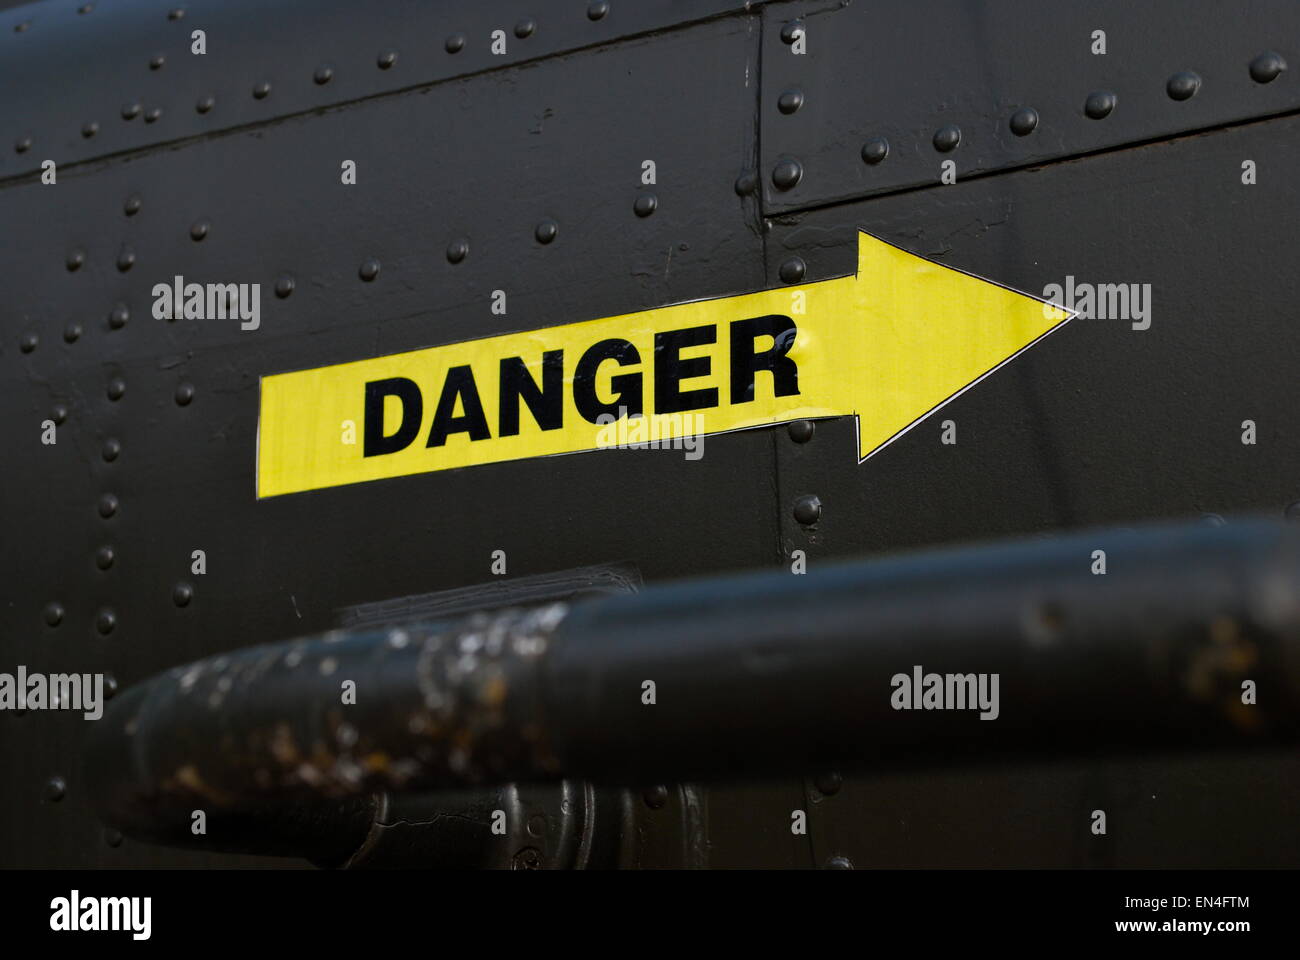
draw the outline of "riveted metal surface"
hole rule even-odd
[[[698,0],[687,5],[669,0],[630,0],[611,4],[607,16],[592,20],[582,0],[502,0],[489,4],[471,0],[372,0],[361,8],[347,0],[196,0],[186,5],[184,18],[171,20],[167,3],[140,1],[98,8],[83,16],[67,3],[43,3],[0,12],[0,89],[5,90],[4,147],[0,152],[0,179],[37,170],[44,158],[65,164],[327,108],[365,98],[524,62],[746,9],[743,0]],[[204,30],[207,53],[193,54],[193,31]],[[443,51],[444,36],[463,37],[454,54]],[[499,53],[493,53],[494,31],[502,31]],[[157,111],[157,123],[141,123],[151,111]],[[20,152],[12,146],[28,138],[32,142]],[[517,29],[523,22],[534,25],[526,34]]]
[[[0,189],[0,214],[28,238],[6,264],[23,282],[7,292],[0,433],[16,457],[5,482],[4,517],[24,549],[2,552],[3,580],[15,587],[0,610],[5,657],[35,670],[105,671],[127,686],[161,669],[229,649],[333,627],[338,608],[491,581],[492,550],[505,550],[510,577],[631,559],[647,580],[765,564],[776,538],[772,445],[764,431],[708,439],[708,456],[689,463],[678,453],[623,451],[544,459],[257,502],[253,483],[259,375],[753,289],[764,284],[761,238],[751,227],[755,202],[731,190],[738,171],[755,163],[758,24],[753,15],[721,18],[659,35],[505,69],[267,126],[64,170],[55,188],[24,181]],[[210,855],[104,844],[75,769],[85,720],[63,713],[0,720],[41,732],[39,751],[4,737],[0,759],[14,782],[31,786],[0,795],[0,848],[8,865],[212,862]],[[198,282],[261,283],[261,328],[242,332],[238,322],[155,319],[150,289],[179,275]],[[655,216],[640,218],[633,209],[644,159],[659,166]],[[67,798],[54,810],[38,806],[40,784],[56,771],[68,779]],[[32,441],[56,404],[68,408],[56,445]],[[66,609],[58,628],[47,627],[42,610],[54,599]],[[559,225],[552,243],[538,244],[533,230],[548,218]],[[132,320],[117,330],[108,322],[115,303],[127,306]],[[258,76],[249,67],[229,79],[246,93]],[[357,162],[357,185],[339,183],[344,159]],[[123,242],[136,253],[132,270],[116,269]],[[81,269],[69,274],[64,258],[74,248],[85,252]],[[72,345],[61,338],[70,317],[85,328]],[[98,455],[110,436],[122,446],[112,464]],[[646,524],[644,506],[667,502],[673,507]],[[492,313],[492,291],[506,292],[507,314]],[[115,614],[112,633],[97,632],[102,608]],[[358,272],[369,258],[383,267],[369,283]],[[192,570],[194,550],[205,551],[206,573]],[[461,263],[446,256],[458,240],[465,244]],[[190,235],[199,220],[209,224],[201,243]],[[133,195],[142,201],[130,217],[122,206]],[[548,30],[540,11],[535,42]]]
[[[1284,263],[1285,231],[1300,202],[1289,159],[1300,144],[1300,118],[1284,117],[1042,167],[1031,175],[995,176],[777,218],[767,238],[769,271],[794,254],[805,258],[812,280],[851,272],[858,227],[938,262],[1038,294],[1050,283],[1151,283],[1151,328],[1135,331],[1128,320],[1078,317],[859,466],[852,418],[820,421],[812,437],[776,435],[781,501],[818,496],[823,518],[811,527],[782,511],[783,564],[802,550],[810,571],[829,558],[929,544],[1213,512],[1228,516],[1254,510],[1281,517],[1300,489],[1300,433],[1292,421],[1300,396],[1293,370],[1300,334],[1285,305],[1300,299],[1300,278]],[[1204,761],[1093,761],[1032,770],[1015,766],[974,775],[943,773],[852,780],[834,799],[811,798],[810,837],[819,859],[846,852],[879,867],[1290,866],[1300,842],[1284,785],[1300,779],[1300,761],[1285,752],[1235,758],[1212,773]],[[1075,822],[1099,806],[1126,827],[1096,844],[1085,843]],[[1250,419],[1268,438],[1254,446],[1241,444],[1242,421]],[[1240,182],[1245,159],[1270,172],[1249,187]],[[954,422],[956,444],[942,443],[943,422]]]
[[[1282,63],[1300,64],[1300,7],[1288,0],[1257,0],[1248,4],[1108,1],[1080,4],[1012,0],[973,4],[963,0],[832,4],[801,0],[764,6],[761,140],[764,172],[769,174],[791,159],[804,171],[797,186],[780,188],[764,177],[764,210],[770,212],[797,210],[939,181],[942,161],[954,161],[958,178],[1085,153],[1300,108],[1300,73],[1279,69]],[[800,54],[781,34],[794,21],[804,24],[806,52]],[[888,157],[875,162],[863,152],[867,143],[881,138],[889,142]],[[782,98],[793,87],[803,93],[797,113],[781,109]],[[1011,119],[1027,108],[1038,115],[1031,130],[1023,115],[1013,130]],[[1092,53],[1097,30],[1104,31],[1106,54]]]
[[[0,154],[0,215],[12,234],[0,335],[0,441],[9,452],[0,506],[15,549],[0,551],[0,669],[104,671],[106,695],[180,663],[335,627],[341,614],[446,590],[626,560],[648,581],[807,560],[1109,522],[1258,510],[1300,518],[1292,308],[1300,292],[1287,252],[1299,199],[1290,180],[1299,136],[1295,6],[1263,0],[1245,17],[1229,4],[840,3],[634,2],[367,4],[198,0],[183,7],[140,1],[76,13],[76,4],[46,2],[0,13],[5,137]],[[253,498],[260,375],[851,273],[858,227],[923,256],[1032,292],[1063,281],[1152,283],[1153,326],[1079,318],[860,466],[851,418],[709,437],[702,461],[628,450],[501,464],[258,501]],[[1226,761],[1126,761],[856,777],[834,784],[825,768],[761,785],[640,784],[622,796],[620,866],[1293,866],[1295,757],[1243,756]],[[91,813],[79,757],[88,725],[76,714],[30,711],[0,716],[0,866],[280,864],[125,842]],[[188,281],[261,283],[261,326],[153,317],[151,287],[180,274]],[[1073,820],[1100,802],[1128,826],[1089,845]],[[548,852],[521,835],[509,858],[526,869]],[[57,187],[34,182],[42,159],[60,163]],[[1243,447],[1239,424],[1249,417],[1267,442]],[[957,186],[936,184],[943,159],[957,163]],[[190,54],[190,31],[206,29],[209,54]],[[55,446],[36,441],[47,417],[60,427]],[[1108,31],[1107,56],[1089,52],[1094,29]],[[1259,163],[1258,184],[1240,184],[1242,161]],[[955,420],[957,444],[939,443],[942,420]],[[507,552],[509,576],[491,573],[495,549]],[[342,161],[357,162],[356,185],[340,184]],[[808,835],[790,831],[797,809],[808,813]],[[507,294],[505,316],[489,309],[494,290]],[[641,182],[643,161],[656,161],[657,182]],[[499,28],[508,53],[489,50]]]
[[[1284,413],[1300,404],[1300,388],[1290,370],[1300,349],[1300,329],[1279,305],[1300,301],[1300,278],[1272,254],[1300,200],[1288,158],[1300,143],[1300,117],[1258,122],[1133,150],[1053,164],[1026,176],[994,177],[780,218],[767,238],[771,270],[795,253],[805,258],[812,280],[851,272],[858,227],[938,262],[1039,295],[1049,283],[1150,283],[1151,327],[1139,331],[1123,319],[1076,318],[858,466],[852,418],[822,421],[810,443],[777,437],[782,496],[788,503],[813,494],[821,500],[822,522],[806,527],[788,510],[781,516],[786,550],[804,549],[813,557],[1165,517],[1195,517],[1206,511],[1227,515],[1255,509],[1278,517],[1300,488],[1300,433]],[[1241,185],[1242,162],[1250,158],[1269,173],[1253,186]],[[1255,420],[1267,441],[1242,445],[1242,421]],[[954,420],[956,444],[942,443],[942,423]]]

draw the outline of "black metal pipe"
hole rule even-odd
[[[307,810],[380,791],[409,791],[570,777],[627,783],[801,773],[828,767],[871,771],[908,765],[1288,743],[1300,738],[1300,529],[1264,521],[1221,526],[1169,526],[1112,530],[826,566],[802,576],[783,571],[654,586],[639,594],[464,617],[453,622],[334,634],[240,651],[169,671],[116,697],[92,736],[87,762],[92,792],[106,821],[130,835],[164,842],[189,841],[192,810],[234,818],[242,831],[261,812],[299,803]],[[964,692],[984,706],[939,709],[927,674],[940,675],[939,703],[952,708]],[[919,672],[920,691],[903,690]]]

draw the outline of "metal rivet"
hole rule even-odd
[[[784,261],[779,269],[779,276],[784,283],[791,284],[799,282],[804,278],[806,271],[806,264],[802,258],[795,256]]]
[[[26,333],[20,339],[19,344],[21,352],[25,353],[29,353],[33,352],[38,344],[39,337],[34,333]]]
[[[669,794],[667,787],[663,785],[657,785],[643,790],[643,800],[648,807],[652,809],[660,809],[668,802]]]
[[[949,152],[959,145],[961,138],[961,132],[959,126],[950,124],[938,129],[933,136],[933,144],[936,150],[943,152]]]
[[[822,508],[820,500],[816,495],[806,495],[797,499],[794,505],[793,514],[798,522],[805,525],[815,524],[821,518]]]
[[[809,442],[813,438],[815,431],[815,422],[810,420],[806,420],[791,421],[788,426],[788,432],[791,439],[795,442],[800,444]]]
[[[445,48],[448,53],[455,54],[464,48],[466,41],[464,34],[456,33],[447,37],[445,43]]]
[[[194,398],[195,394],[195,389],[193,385],[187,382],[183,382],[176,387],[174,397],[176,404],[180,406],[186,406],[190,404]]]
[[[526,847],[517,852],[512,859],[512,870],[539,870],[542,866],[542,859],[540,851],[532,847]]]
[[[121,272],[126,272],[130,270],[134,264],[136,258],[132,249],[128,246],[124,245],[119,252],[116,262],[117,269]]]
[[[1280,54],[1272,51],[1267,51],[1256,57],[1250,64],[1249,69],[1252,79],[1259,83],[1266,83],[1270,82],[1287,69],[1287,64]]]
[[[778,97],[778,108],[781,113],[789,115],[794,113],[800,109],[804,102],[804,95],[802,91],[796,88],[785,91]]]
[[[536,838],[540,837],[544,834],[546,825],[546,817],[542,814],[536,814],[528,819],[526,827],[527,831],[531,836]]]
[[[117,497],[112,494],[105,494],[100,497],[98,507],[99,513],[103,519],[107,519],[115,515],[119,508],[119,502]]]
[[[852,862],[847,857],[839,856],[835,856],[828,859],[825,863],[825,869],[834,870],[854,870]]]
[[[120,376],[111,378],[107,385],[106,393],[110,401],[117,401],[124,395],[126,388],[125,380]]]
[[[203,219],[192,224],[190,231],[191,239],[197,242],[202,241],[208,234],[210,227],[210,221]]]
[[[142,204],[142,198],[137,194],[133,194],[126,199],[123,209],[126,216],[133,216],[140,211]]]
[[[208,94],[200,97],[196,103],[196,111],[201,114],[206,114],[215,106],[215,99],[213,95]]]
[[[114,612],[111,609],[105,608],[99,611],[96,618],[96,629],[102,635],[107,635],[113,631],[118,623]]]
[[[43,613],[44,620],[47,625],[51,627],[56,627],[61,623],[65,615],[65,611],[62,605],[57,602],[50,602],[45,607]]]
[[[133,119],[140,114],[142,107],[139,102],[131,102],[123,105],[121,109],[121,115],[124,120],[129,120]]]
[[[604,0],[595,0],[588,5],[587,11],[587,15],[590,21],[597,21],[604,18],[609,13],[609,3]]]
[[[68,409],[66,405],[61,403],[56,403],[52,409],[52,417],[58,426],[65,422],[68,416]]]
[[[263,99],[267,97],[271,90],[271,86],[269,82],[264,81],[257,84],[253,89],[253,96],[257,99]]]
[[[1109,115],[1118,103],[1115,94],[1108,91],[1095,91],[1087,97],[1084,108],[1085,114],[1091,119],[1102,119]]]
[[[842,776],[835,772],[829,772],[815,778],[814,785],[819,792],[826,796],[832,796],[838,793],[842,785],[843,781]]]
[[[527,38],[535,32],[536,26],[536,22],[530,18],[526,18],[517,22],[514,28],[515,36],[521,39]]]
[[[317,68],[313,76],[314,82],[318,85],[322,85],[326,84],[332,79],[333,73],[332,68],[327,65],[323,65]]]
[[[1039,119],[1037,112],[1031,108],[1023,108],[1012,115],[1010,119],[1010,129],[1016,136],[1026,136],[1036,128]]]
[[[288,297],[295,290],[295,281],[293,276],[289,274],[282,274],[277,279],[275,283],[275,293],[277,297],[283,299]]]
[[[98,122],[90,121],[85,123],[81,129],[81,133],[83,137],[88,139],[94,137],[98,130]]]
[[[115,558],[115,552],[113,547],[106,545],[97,549],[95,557],[96,566],[101,570],[107,570],[113,565]]]
[[[104,696],[106,700],[111,699],[116,693],[118,689],[118,684],[114,676],[110,674],[104,674]]]
[[[45,784],[43,793],[45,799],[51,802],[56,802],[60,801],[65,797],[67,786],[66,781],[61,777],[55,776],[50,778]]]
[[[81,325],[75,322],[70,322],[65,328],[63,337],[66,342],[70,344],[75,342],[81,335],[83,331]]]
[[[189,583],[182,582],[175,585],[172,596],[174,604],[178,607],[186,607],[191,601],[194,593],[193,588]]]
[[[108,320],[110,328],[115,329],[120,329],[126,325],[129,319],[130,314],[128,306],[124,303],[116,303],[110,314]]]
[[[778,189],[785,190],[791,189],[799,183],[802,177],[802,168],[799,162],[794,160],[786,160],[777,164],[772,173],[772,182]]]
[[[107,845],[112,848],[119,848],[123,842],[123,836],[121,832],[117,830],[109,828],[104,830],[103,835],[104,840]]]
[[[104,443],[101,451],[103,459],[107,462],[114,462],[119,456],[121,452],[121,442],[113,438],[108,438]]]
[[[734,189],[737,195],[744,196],[753,193],[757,187],[758,181],[757,172],[748,170],[739,175],[734,184]]]
[[[867,141],[861,149],[861,157],[864,162],[874,165],[879,163],[887,157],[889,150],[888,141],[881,136]]]
[[[1284,508],[1283,514],[1286,519],[1290,521],[1300,522],[1300,500],[1291,503]]]
[[[32,138],[29,136],[24,136],[15,141],[15,151],[20,154],[28,151],[32,145]]]
[[[464,238],[458,238],[449,243],[446,252],[446,257],[449,263],[456,264],[461,262],[466,258],[469,248],[468,240]]]
[[[795,39],[803,33],[804,26],[801,21],[796,20],[784,24],[780,34],[782,42],[788,45],[794,43]]]
[[[157,121],[161,116],[162,110],[156,107],[150,109],[145,113],[144,118],[145,122],[151,124]]]
[[[84,264],[85,258],[84,250],[74,249],[66,256],[65,265],[69,271],[76,271]]]
[[[370,282],[374,280],[378,275],[380,271],[380,264],[377,259],[371,258],[366,260],[360,265],[359,272],[359,276],[363,281]]]
[[[161,54],[157,54],[150,59],[149,64],[149,68],[154,71],[161,69],[165,62],[165,56]]]
[[[536,226],[535,233],[535,237],[538,242],[544,244],[548,244],[555,240],[558,234],[558,223],[551,219],[544,219]]]
[[[1167,92],[1169,97],[1177,101],[1183,101],[1189,99],[1195,95],[1201,86],[1201,79],[1195,72],[1185,71],[1173,75],[1167,82]]]
[[[378,55],[377,64],[380,69],[386,70],[390,68],[395,64],[397,57],[397,52],[393,50],[385,50]]]
[[[654,213],[657,208],[657,199],[654,194],[646,193],[638,196],[634,202],[634,211],[637,216],[642,218],[647,217]]]
[[[185,10],[182,8],[175,8],[168,12],[168,20],[173,21],[179,20],[183,18],[185,14]]]

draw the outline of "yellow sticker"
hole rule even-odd
[[[261,378],[257,473],[259,498],[373,480],[533,457],[596,450],[628,441],[702,436],[798,419],[856,415],[860,460],[867,458],[1072,316],[1030,295],[936,264],[860,232],[856,275],[430,348]]]

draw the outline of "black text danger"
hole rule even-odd
[[[452,435],[463,433],[473,442],[518,435],[524,410],[542,431],[563,428],[566,383],[571,385],[573,405],[580,417],[593,424],[619,417],[621,408],[628,417],[711,409],[723,403],[742,404],[754,400],[757,373],[770,374],[774,397],[798,395],[798,367],[789,355],[798,331],[788,316],[769,315],[730,322],[728,326],[730,371],[728,384],[705,385],[701,382],[714,375],[710,356],[681,356],[685,349],[718,343],[718,325],[712,324],[654,333],[652,357],[643,357],[632,341],[616,338],[603,339],[585,348],[575,359],[560,348],[542,353],[540,384],[520,356],[504,356],[490,373],[479,369],[477,377],[493,381],[480,383],[470,365],[451,366],[445,370],[424,446],[442,447]],[[365,384],[363,456],[389,455],[408,448],[416,439],[424,422],[425,395],[416,381],[404,376],[370,381]],[[386,398],[397,397],[401,408],[400,422],[391,434],[384,434]],[[484,411],[481,389],[496,390],[498,417],[495,435]],[[606,363],[615,365],[606,386],[613,398],[604,400],[597,391],[597,374]]]

